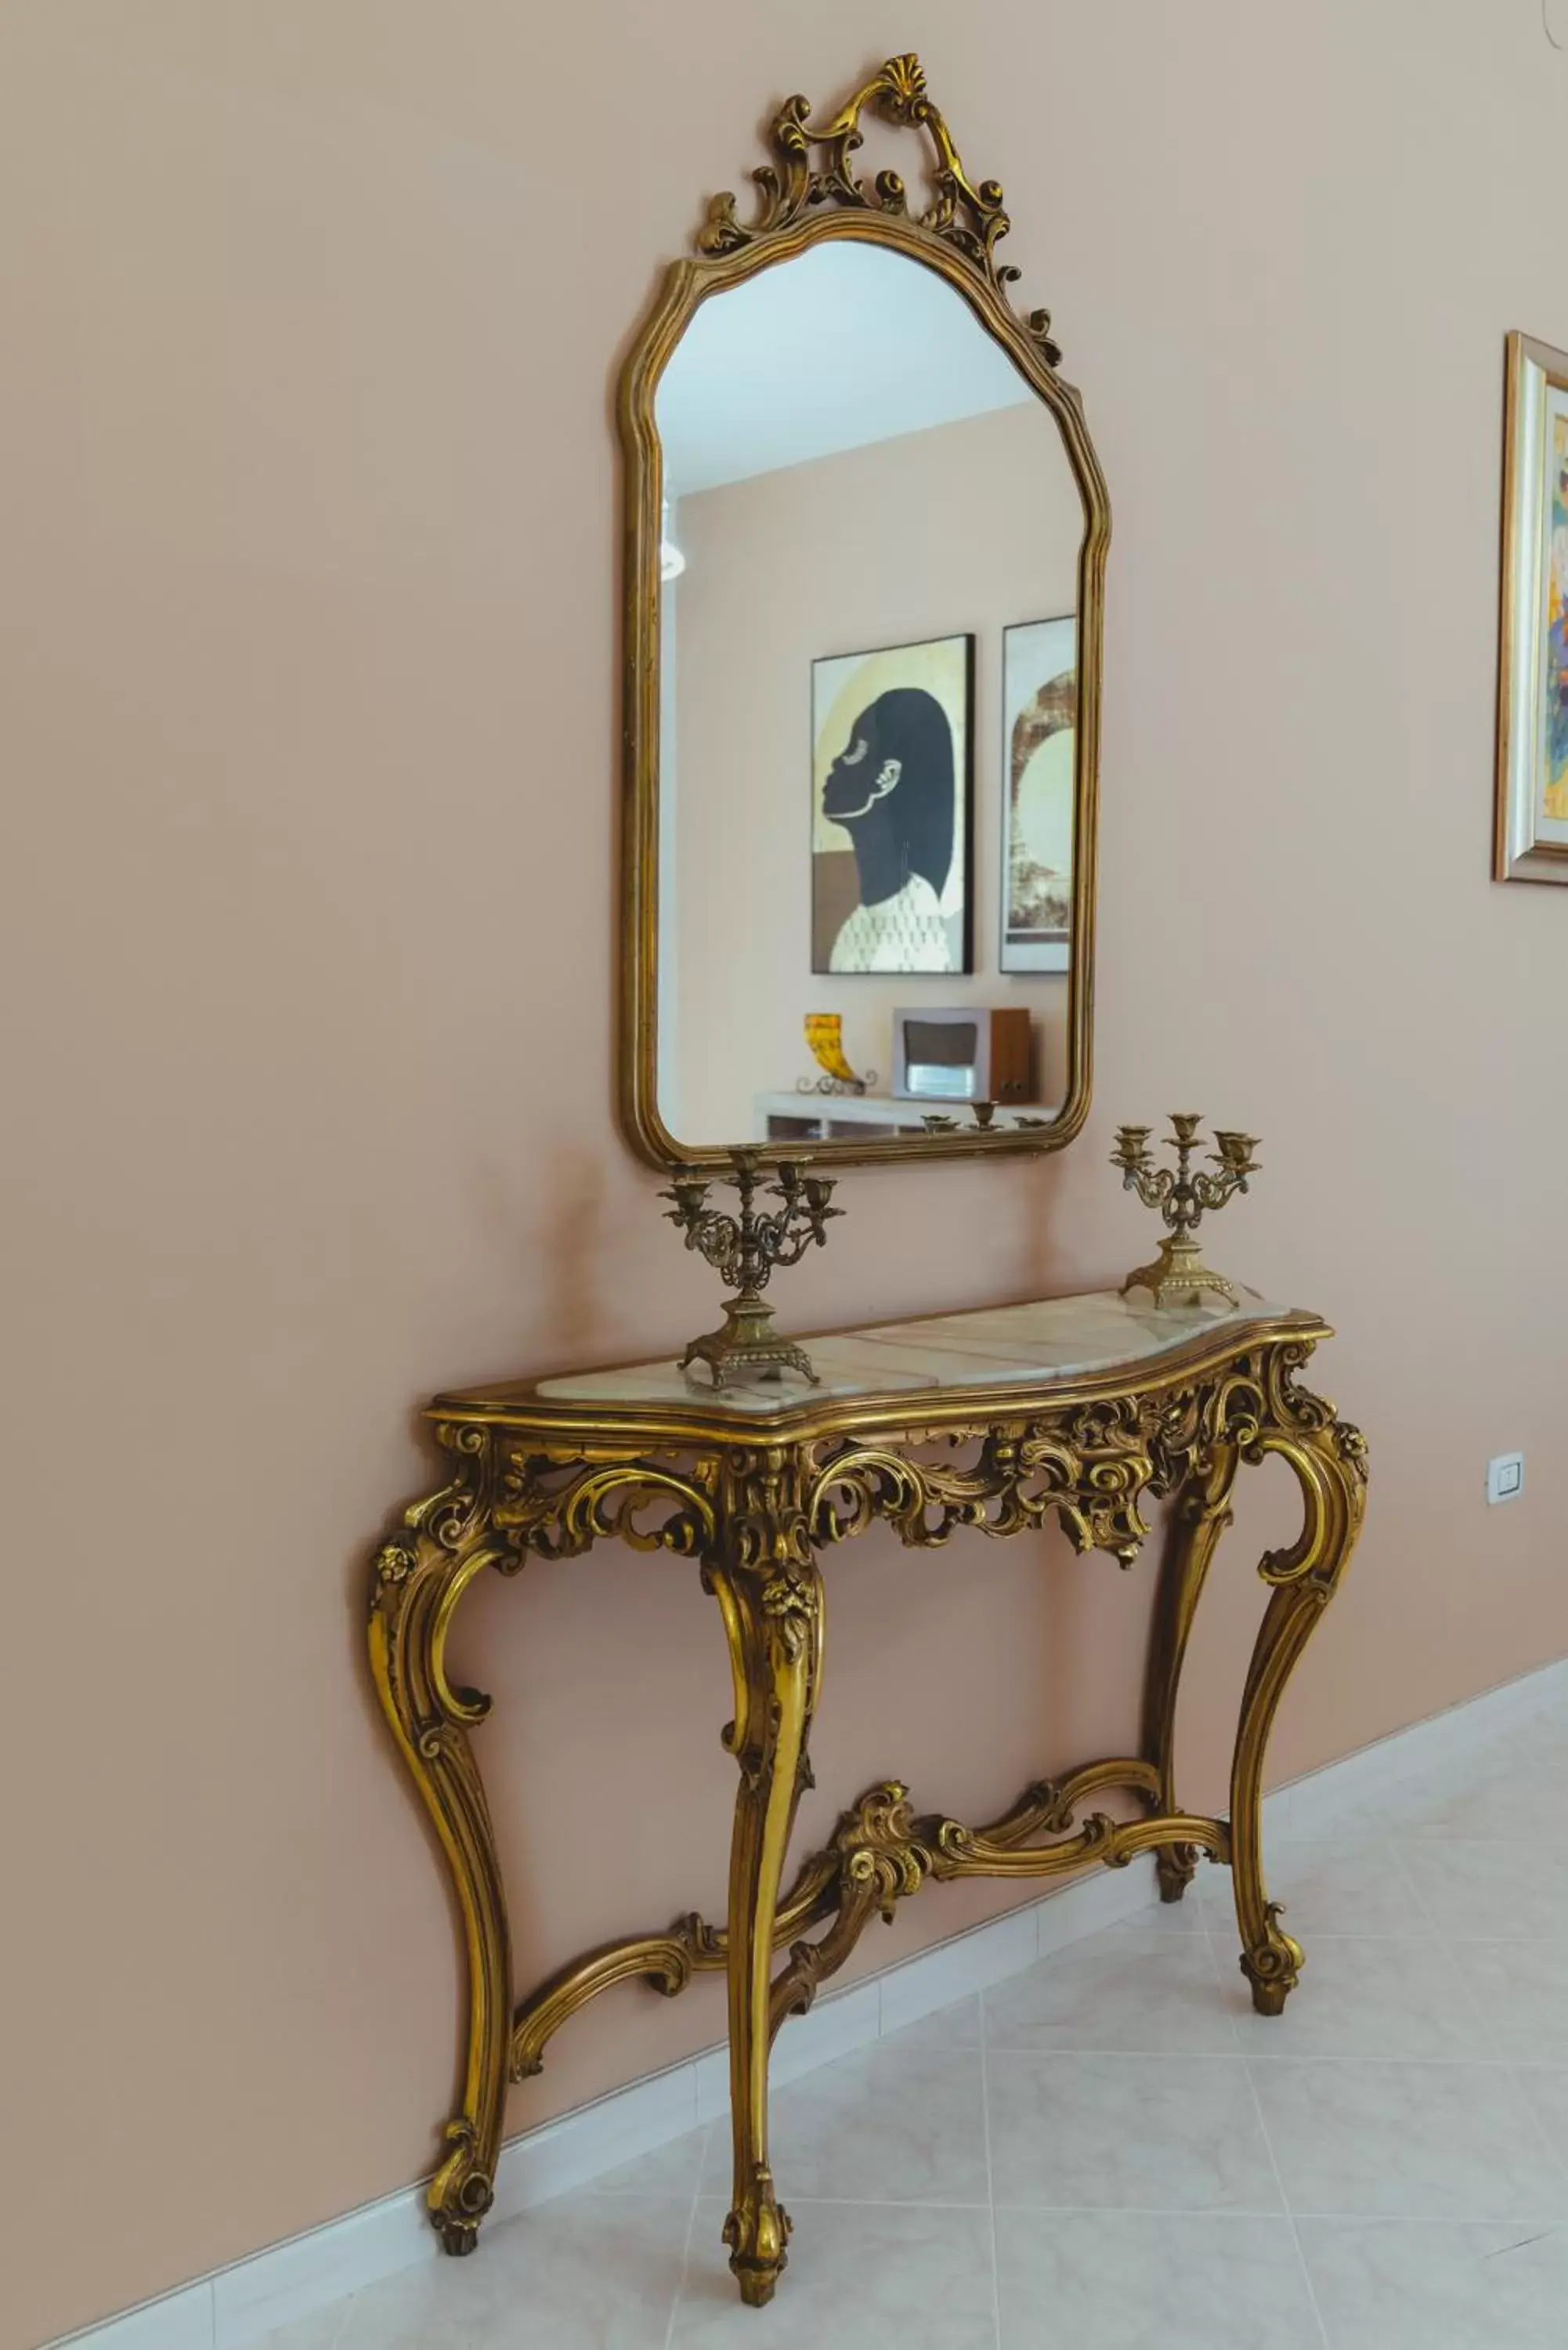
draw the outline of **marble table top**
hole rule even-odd
[[[804,1340],[821,1381],[814,1388],[795,1374],[732,1386],[718,1398],[702,1366],[686,1374],[672,1359],[547,1379],[525,1391],[540,1401],[573,1406],[676,1406],[720,1400],[726,1415],[762,1420],[819,1401],[956,1388],[1005,1388],[1135,1367],[1235,1326],[1289,1319],[1291,1313],[1244,1289],[1234,1309],[1218,1302],[1191,1309],[1156,1311],[1146,1295],[1109,1291],[886,1324]]]

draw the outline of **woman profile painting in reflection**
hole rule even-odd
[[[941,901],[953,864],[955,838],[955,762],[951,723],[940,701],[922,688],[900,688],[883,692],[860,713],[826,780],[822,815],[848,831],[857,856],[860,902],[837,931],[827,967],[834,972],[947,972],[957,969]]]

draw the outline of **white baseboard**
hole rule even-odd
[[[245,2350],[270,2332],[421,2262],[442,2256],[426,2216],[422,2189],[382,2198],[172,2293],[67,2338],[76,2350]],[[1028,1967],[1036,1960],[1144,1910],[1157,1898],[1152,1857],[1122,1870],[1100,1871],[829,1996],[786,2027],[776,2044],[772,2076],[781,2085]],[[721,2046],[640,2080],[505,2144],[498,2168],[492,2226],[618,2167],[728,2111],[728,2053]],[[1329,1830],[1347,1807],[1390,1793],[1432,1765],[1463,1759],[1522,1722],[1557,1710],[1568,1719],[1568,1659],[1563,1659],[1408,1727],[1272,1793],[1265,1801],[1265,1830],[1304,1836]]]

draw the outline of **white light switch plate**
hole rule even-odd
[[[1495,1457],[1488,1465],[1487,1495],[1489,1505],[1516,1499],[1522,1494],[1524,1484],[1524,1456],[1521,1451]]]

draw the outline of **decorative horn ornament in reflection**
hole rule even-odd
[[[845,1212],[830,1205],[833,1180],[804,1174],[794,1163],[780,1161],[770,1194],[782,1203],[773,1213],[757,1211],[753,1202],[763,1183],[759,1150],[737,1149],[724,1179],[739,1192],[739,1213],[731,1215],[707,1206],[710,1183],[691,1168],[677,1169],[671,1188],[659,1195],[671,1201],[666,1219],[684,1229],[687,1248],[697,1252],[737,1290],[725,1303],[723,1326],[691,1341],[680,1360],[683,1369],[706,1362],[717,1389],[754,1378],[779,1378],[791,1368],[813,1384],[821,1383],[807,1354],[773,1330],[773,1308],[761,1295],[774,1270],[796,1264],[810,1247],[826,1244],[826,1222]]]
[[[1233,1284],[1205,1266],[1194,1232],[1204,1212],[1220,1210],[1237,1191],[1247,1192],[1250,1177],[1260,1169],[1254,1154],[1260,1138],[1216,1128],[1215,1173],[1190,1171],[1189,1161],[1198,1149],[1199,1115],[1170,1114],[1178,1168],[1156,1170],[1148,1145],[1149,1127],[1122,1126],[1110,1161],[1122,1170],[1124,1190],[1135,1190],[1147,1206],[1158,1210],[1170,1232],[1154,1263],[1133,1271],[1123,1284],[1123,1295],[1137,1287],[1151,1293],[1156,1309],[1199,1306],[1205,1295],[1215,1295],[1234,1306],[1238,1296]]]
[[[837,1013],[807,1013],[804,1022],[806,1041],[823,1076],[797,1080],[796,1091],[865,1097],[877,1083],[877,1072],[869,1069],[864,1076],[857,1075],[849,1063],[843,1045],[843,1015]]]

